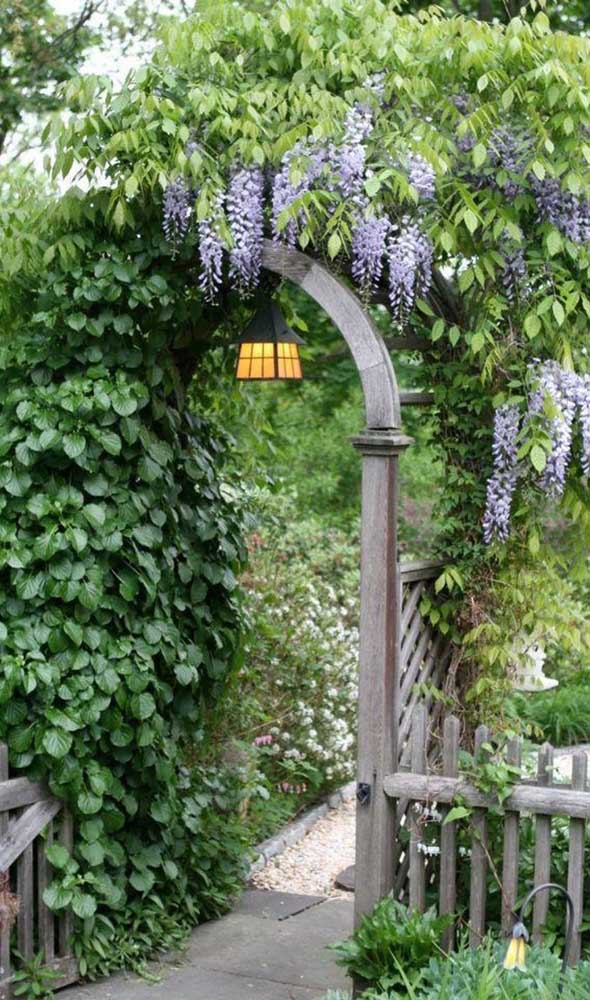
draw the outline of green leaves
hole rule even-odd
[[[57,759],[61,759],[70,751],[73,741],[71,734],[61,729],[48,729],[43,736],[43,747],[50,756]]]

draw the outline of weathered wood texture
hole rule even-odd
[[[496,795],[483,792],[458,772],[459,721],[451,716],[444,721],[442,755],[429,757],[427,746],[428,714],[426,706],[418,705],[412,714],[410,753],[406,754],[411,770],[401,769],[384,779],[384,790],[406,814],[410,841],[405,874],[407,885],[397,884],[397,897],[407,899],[411,907],[422,910],[429,904],[428,894],[437,888],[440,914],[457,912],[457,822],[443,823],[451,806],[459,804],[470,808],[471,848],[469,866],[469,936],[471,945],[477,948],[487,930],[486,907],[490,877],[498,881],[502,897],[502,926],[507,934],[513,925],[519,892],[519,854],[521,813],[532,815],[535,835],[534,885],[538,886],[551,880],[551,835],[552,817],[569,817],[568,889],[574,902],[575,928],[569,960],[572,964],[580,959],[584,900],[584,857],[586,838],[586,821],[590,819],[590,792],[587,781],[588,761],[585,753],[574,754],[571,784],[553,782],[553,748],[547,744],[538,749],[536,783],[518,775],[521,764],[521,741],[511,739],[506,748],[506,760],[515,770],[513,790],[501,806]],[[488,814],[501,808],[504,818],[503,859],[491,859],[488,841]],[[548,893],[538,893],[533,904],[532,922],[534,940],[541,941],[548,910]],[[476,731],[476,755],[481,761],[489,752],[490,732],[483,726]],[[426,814],[440,813],[437,819],[442,820],[436,845],[436,824],[431,824],[427,832],[415,807],[421,803]],[[455,940],[454,927],[445,933],[442,943],[446,949],[453,948]],[[425,855],[439,856],[438,871],[424,862]],[[430,758],[431,770],[427,773]]]
[[[414,710],[422,703],[427,710],[427,723],[425,740],[428,747],[427,756],[433,760],[439,753],[438,745],[429,738],[436,728],[440,714],[440,705],[431,696],[425,695],[422,685],[427,684],[433,688],[442,688],[452,653],[451,644],[422,616],[421,605],[423,598],[432,596],[434,583],[445,565],[439,560],[421,560],[401,564],[400,570],[401,586],[401,615],[400,680],[398,754],[401,768],[408,767],[410,759],[410,728]],[[410,853],[406,850],[401,832],[408,820],[410,803],[408,798],[398,801],[396,809],[394,856],[394,893],[398,899],[407,899]],[[429,866],[426,862],[426,880],[429,876]]]
[[[59,801],[53,798],[44,786],[21,777],[10,779],[7,748],[0,744],[0,872],[7,876],[8,884],[20,901],[15,934],[6,931],[0,935],[0,1000],[11,1000],[14,994],[12,980],[14,969],[18,967],[18,959],[11,951],[11,946],[28,960],[42,950],[46,966],[57,973],[59,977],[51,983],[57,988],[78,980],[78,968],[71,951],[71,913],[55,917],[45,904],[43,894],[51,880],[51,871],[46,855],[46,847],[54,841],[56,824],[59,824],[59,840],[70,848],[72,843],[71,818]]]
[[[386,774],[397,766],[397,737],[399,713],[400,649],[400,581],[396,534],[398,497],[397,493],[399,453],[410,441],[397,433],[367,432],[353,442],[363,455],[361,562],[360,661],[358,708],[357,780],[369,786],[371,798],[357,806],[355,918],[359,921],[392,888],[395,808],[393,802],[383,793],[383,780]]]
[[[471,820],[471,870],[469,924],[469,938],[471,947],[478,947],[481,943],[485,934],[488,861],[488,826],[487,813],[485,809],[474,809]],[[490,737],[489,730],[484,726],[479,726],[475,734],[475,750],[476,758],[483,759],[487,756],[485,746]]]
[[[265,240],[263,248],[262,262],[264,267],[297,284],[321,306],[334,323],[348,345],[359,373],[363,389],[367,426],[371,430],[399,428],[401,424],[399,392],[390,357],[380,334],[367,311],[352,290],[348,287],[319,262],[300,252]]]

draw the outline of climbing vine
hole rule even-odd
[[[152,63],[130,76],[118,91],[98,76],[70,82],[63,91],[73,114],[49,124],[45,137],[56,144],[50,167],[66,188],[36,219],[37,242],[19,242],[18,225],[6,226],[23,262],[21,274],[3,260],[1,289],[16,283],[23,296],[1,304],[9,337],[2,343],[0,381],[2,552],[0,582],[2,738],[10,744],[13,765],[42,777],[73,807],[78,834],[73,857],[53,851],[57,877],[47,896],[54,907],[72,904],[78,917],[77,948],[90,971],[136,959],[192,922],[222,907],[240,870],[240,834],[230,818],[237,791],[208,767],[208,726],[239,654],[236,578],[242,558],[240,494],[223,482],[223,450],[218,433],[199,414],[200,359],[208,346],[227,343],[260,278],[260,241],[265,235],[326,259],[368,299],[389,305],[393,325],[428,338],[422,376],[434,393],[446,482],[440,502],[441,549],[450,564],[437,583],[442,601],[427,609],[440,629],[471,645],[471,690],[497,708],[518,630],[582,644],[582,620],[563,572],[590,527],[586,448],[572,419],[572,446],[559,497],[547,498],[540,475],[555,462],[556,403],[542,399],[533,420],[525,419],[536,360],[587,377],[590,155],[590,42],[551,31],[541,5],[505,27],[427,13],[401,17],[394,3],[284,0],[263,13],[215,0],[186,23],[169,22]],[[493,430],[496,412],[519,415],[516,456],[496,439],[496,473],[508,476],[516,460],[519,475],[511,493],[510,528],[482,537],[487,482],[494,473]],[[570,552],[551,544],[551,527],[565,511],[579,530]],[[184,397],[191,382],[191,412]]]

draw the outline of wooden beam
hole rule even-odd
[[[469,808],[498,808],[498,801],[495,796],[483,793],[473,785],[461,778],[457,779],[434,775],[398,772],[385,777],[383,784],[385,793],[392,798],[403,798],[434,802],[441,804],[451,804],[458,798]],[[503,805],[504,811],[528,812],[548,816],[568,816],[574,819],[590,819],[590,794],[573,789],[569,786],[540,787],[535,785],[522,785],[515,788]]]
[[[24,807],[40,801],[51,799],[52,797],[46,786],[40,783],[31,782],[27,778],[21,777],[0,782],[0,813],[6,811]]]
[[[399,395],[401,406],[430,406],[434,405],[434,394],[431,392],[427,392],[415,390],[408,390],[404,391],[401,391]]]
[[[19,857],[61,809],[62,803],[55,799],[50,799],[42,802],[38,802],[31,806],[16,819],[10,822],[7,830],[0,840],[0,871],[6,871]]]
[[[400,573],[403,583],[407,583],[437,578],[447,564],[443,561],[439,560],[418,560],[409,562],[402,563],[400,567]]]

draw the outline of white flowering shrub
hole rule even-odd
[[[277,793],[307,797],[340,785],[352,776],[355,752],[358,640],[358,548],[341,531],[328,531],[315,521],[290,525],[281,522],[250,537],[251,565],[244,579],[250,625],[243,664],[237,685],[233,719],[240,738],[254,746],[259,768]]]

